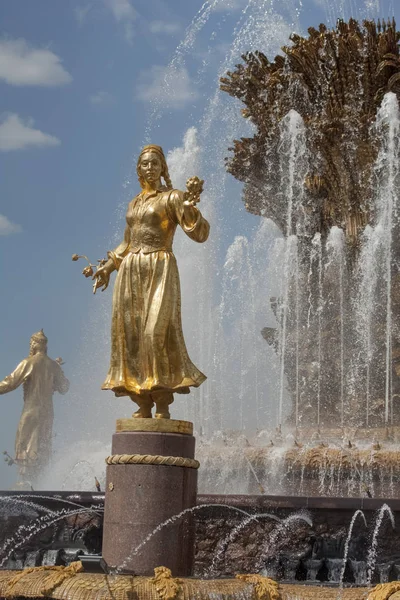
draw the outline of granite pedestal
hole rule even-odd
[[[197,482],[197,469],[186,466],[174,466],[163,464],[123,464],[107,464],[103,545],[103,558],[110,570],[137,575],[152,575],[156,566],[164,566],[170,568],[174,576],[189,576],[192,572],[194,556],[194,524],[191,512],[161,527],[163,523],[185,510],[196,506]],[[116,457],[135,455],[141,457],[149,455],[153,457],[180,457],[194,460],[195,440],[192,434],[192,423],[163,419],[122,419],[117,422],[117,432],[112,436],[112,460],[128,460]]]

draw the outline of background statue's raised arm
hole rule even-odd
[[[0,383],[0,394],[4,394],[12,391],[16,389],[25,382],[31,371],[31,365],[29,359],[24,359],[16,368],[12,373],[3,379]]]

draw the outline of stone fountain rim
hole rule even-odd
[[[319,508],[339,510],[365,510],[374,511],[380,509],[382,504],[386,504],[394,511],[400,511],[400,498],[335,497],[317,496],[261,495],[252,494],[247,495],[241,494],[198,494],[197,499],[197,505],[216,504],[225,504],[231,506],[252,508],[256,509],[263,508],[272,508],[307,509]],[[83,504],[104,503],[104,492],[72,491],[18,491],[2,490],[0,494],[0,499],[15,496],[21,499],[41,500],[41,504],[61,500],[67,500]],[[47,495],[47,499],[40,498]]]

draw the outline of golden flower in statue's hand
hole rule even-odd
[[[187,179],[186,186],[187,190],[184,196],[186,202],[193,204],[197,204],[200,200],[200,196],[203,190],[204,179],[202,181],[199,177],[195,176]]]
[[[93,274],[93,269],[91,265],[90,265],[88,266],[87,266],[83,269],[82,274],[87,278],[91,277]]]
[[[75,261],[79,260],[79,255],[75,254],[73,254],[72,257],[72,261]]]
[[[202,193],[203,189],[204,180],[201,180],[199,177],[196,176],[189,178],[186,183],[186,185],[188,192],[194,195],[199,195]]]

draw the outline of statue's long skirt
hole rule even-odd
[[[141,395],[158,390],[187,393],[189,386],[199,386],[206,378],[190,360],[183,337],[181,318],[181,300],[179,276],[175,257],[172,252],[164,251],[146,253],[130,253],[123,259],[118,272],[114,288],[113,296],[110,369],[102,388],[113,390],[118,396],[133,394]]]

